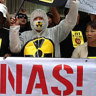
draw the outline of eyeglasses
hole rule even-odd
[[[22,18],[27,19],[28,17],[24,14],[20,14],[16,16],[19,18]]]

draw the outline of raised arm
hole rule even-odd
[[[76,24],[78,15],[78,8],[79,4],[78,6],[79,2],[78,0],[71,0],[70,3],[70,8],[68,14],[66,16],[65,20],[68,25],[71,24],[69,25],[73,28]],[[73,26],[71,26],[71,25],[72,25]]]
[[[19,34],[20,26],[18,20],[17,21],[14,17],[13,22],[14,23],[11,23],[10,29],[10,33],[9,38],[10,42],[9,46],[10,44],[10,48],[11,52],[15,53],[19,53],[21,50],[21,46],[19,38]]]
[[[79,4],[78,0],[71,0],[70,3],[70,7],[69,11],[64,20],[61,21],[58,25],[56,30],[60,30],[58,31],[60,32],[56,31],[58,33],[56,34],[60,34],[59,35],[60,42],[64,40],[68,35],[70,32],[74,27],[76,25],[78,13],[78,4]]]
[[[6,18],[7,16],[6,21],[5,27],[9,28],[10,26],[10,16],[8,10],[7,13]],[[0,0],[0,3],[4,4],[6,7],[6,0]]]

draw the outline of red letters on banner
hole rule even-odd
[[[8,78],[11,85],[14,91],[15,80],[9,67],[8,68]]]
[[[22,94],[22,65],[21,64],[17,64],[16,67],[17,71],[16,69],[16,94]]]
[[[42,65],[33,65],[32,73],[31,74],[29,82],[27,89],[26,94],[31,94],[33,89],[34,84],[36,77],[37,72],[38,72],[40,81],[40,84],[36,84],[35,88],[41,88],[42,92],[42,94],[48,94],[48,92],[45,79],[44,73]]]
[[[83,85],[83,66],[77,66],[77,87],[82,87]],[[76,95],[82,95],[82,90],[77,90]]]
[[[60,82],[64,85],[66,86],[66,90],[64,91],[63,92],[63,96],[68,95],[70,95],[73,91],[73,86],[71,82],[61,76],[60,77],[59,71],[62,70],[62,65],[60,65],[56,66],[53,70],[53,76]],[[68,74],[73,74],[73,70],[70,66],[66,65],[64,65],[64,69],[66,70]],[[51,87],[52,90],[55,95],[61,95],[61,91],[57,89],[59,88],[57,87]]]
[[[21,64],[17,64],[16,67],[16,82],[15,80],[10,67],[8,65],[8,70],[7,69],[7,65],[5,64],[1,64],[1,68],[0,73],[1,73],[0,78],[0,94],[6,94],[6,83],[7,79],[8,79],[11,86],[14,92],[15,86],[16,84],[16,94],[22,94],[22,69],[23,65]],[[44,72],[43,67],[42,65],[33,65],[31,74],[29,80],[27,88],[25,94],[32,94],[33,88],[34,85],[36,87],[34,88],[38,88],[42,90],[42,94],[47,95],[48,95],[48,91],[46,81]],[[73,91],[74,90],[73,86],[71,82],[60,75],[60,71],[63,70],[65,70],[67,74],[74,74],[72,67],[68,65],[63,65],[62,67],[62,63],[61,65],[58,65],[53,68],[53,77],[66,87],[66,90],[63,91],[63,96],[70,95]],[[77,87],[82,87],[83,85],[83,66],[77,66]],[[52,85],[51,89],[54,94],[54,95],[58,95],[61,96],[61,90],[58,89],[58,86],[53,87]],[[33,84],[35,83],[37,72],[39,77],[40,83],[36,83],[36,85]],[[76,93],[76,95],[82,95],[82,90],[77,90]],[[8,71],[8,77],[9,78],[5,78],[7,77],[6,75]]]
[[[0,83],[0,94],[6,94],[6,64],[1,64],[1,76],[0,80],[1,78]]]

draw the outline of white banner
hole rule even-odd
[[[96,14],[96,0],[77,0],[80,2],[79,6],[79,10],[85,12],[93,14]],[[66,3],[66,7],[70,8],[69,7],[69,4],[70,0],[68,0],[67,5]]]
[[[55,58],[8,58],[5,60],[4,61],[1,57],[0,59],[0,96],[96,96],[96,59],[73,59]]]

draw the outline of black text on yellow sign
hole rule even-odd
[[[71,31],[72,37],[72,41],[74,49],[75,48],[80,45],[84,44],[84,41],[83,36],[81,31]]]

